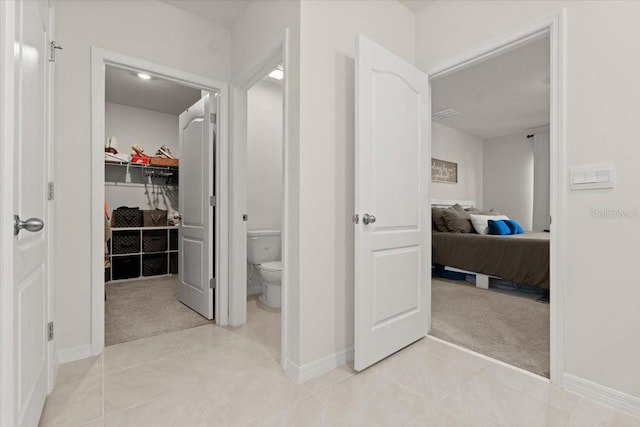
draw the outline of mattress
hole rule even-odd
[[[497,277],[520,284],[524,284],[549,289],[549,241],[550,233],[544,232],[528,232],[523,234],[502,236],[490,235],[481,235],[473,233],[446,233],[433,231],[432,236],[432,263]]]

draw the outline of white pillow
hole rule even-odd
[[[505,220],[510,218],[504,215],[484,215],[470,214],[470,219],[473,226],[475,230],[478,234],[488,234],[488,220]]]

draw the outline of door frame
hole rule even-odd
[[[0,311],[4,320],[0,324],[0,426],[14,426],[15,384],[17,370],[12,356],[16,338],[14,332],[14,270],[13,266],[14,160],[15,119],[14,114],[15,91],[14,87],[15,67],[14,55],[16,2],[0,2],[0,91],[0,141],[0,237]],[[52,202],[48,200],[44,231],[47,236],[47,265],[45,275],[45,301],[47,322],[54,321],[54,284],[53,280],[54,240],[53,225],[54,215]],[[53,159],[54,147],[54,66],[48,66],[46,71],[47,95],[45,108],[46,118],[46,131],[47,181],[54,182],[54,163]],[[57,373],[58,363],[55,351],[55,340],[47,342],[47,394],[52,391]],[[55,9],[46,3],[48,9],[48,41],[55,40]],[[45,7],[45,3],[40,2],[40,7]],[[48,45],[43,53],[48,54]]]
[[[128,56],[96,47],[91,47],[91,94],[92,120],[91,155],[92,159],[91,240],[91,287],[92,291],[91,356],[102,353],[104,346],[105,309],[104,296],[105,287],[104,276],[104,233],[103,206],[105,194],[104,152],[105,130],[105,73],[107,65],[137,72],[143,72],[159,78],[206,91],[220,93],[219,129],[216,147],[216,158],[218,166],[216,170],[216,222],[215,226],[217,239],[216,246],[216,257],[215,320],[218,325],[228,325],[228,298],[229,235],[219,231],[228,230],[229,194],[228,156],[229,150],[228,125],[229,111],[229,91],[227,83],[187,72],[152,62]]]
[[[566,183],[564,178],[566,173],[566,153],[565,131],[566,127],[565,98],[566,79],[565,74],[566,53],[565,42],[565,15],[564,9],[558,13],[536,22],[518,32],[509,34],[477,49],[454,57],[428,70],[430,81],[448,75],[516,48],[549,34],[550,40],[550,145],[550,200],[553,234],[550,240],[550,381],[562,387],[564,383],[564,346],[565,329],[564,325],[565,285],[568,273],[564,264],[560,262],[566,252]]]
[[[238,326],[245,324],[247,320],[247,223],[241,216],[246,213],[247,201],[247,186],[246,182],[248,93],[249,89],[267,75],[280,63],[284,63],[283,96],[283,146],[282,150],[283,160],[283,187],[284,185],[281,234],[283,267],[282,271],[281,338],[281,367],[285,369],[287,339],[289,268],[288,237],[289,213],[289,184],[290,180],[287,166],[289,161],[288,102],[288,95],[290,88],[289,69],[289,28],[284,31],[281,41],[243,71],[232,83],[231,92],[232,126],[231,175],[230,260],[229,325]]]

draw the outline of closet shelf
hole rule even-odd
[[[178,179],[178,174],[179,166],[165,166],[147,165],[129,162],[105,161],[105,167],[111,166],[120,167],[124,167],[128,172],[130,168],[139,170],[146,178],[167,178],[167,185],[172,184],[176,184]]]
[[[180,168],[177,166],[159,166],[139,164],[140,163],[125,162],[105,161],[105,166],[118,166],[139,168],[149,170],[153,170],[175,172]]]

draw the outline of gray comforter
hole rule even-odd
[[[481,235],[473,233],[446,233],[433,231],[432,236],[432,263],[502,278],[516,283],[529,285],[549,289],[549,232],[528,232],[524,234],[503,236],[489,235]]]

